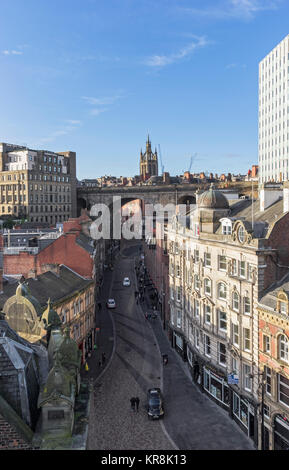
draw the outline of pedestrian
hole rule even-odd
[[[103,366],[102,365],[102,361],[100,359],[99,361],[99,367]]]
[[[135,397],[132,397],[130,400],[131,406],[131,408],[134,412],[135,410]]]
[[[138,412],[140,400],[139,397],[136,397],[135,399],[136,411]]]
[[[99,311],[100,311],[102,307],[101,302],[98,302],[98,307]]]
[[[104,365],[106,360],[106,356],[104,352],[102,354],[102,365]]]
[[[139,302],[137,298],[136,301],[137,306]]]

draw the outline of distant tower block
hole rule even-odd
[[[146,144],[146,150],[144,153],[140,152],[140,172],[141,180],[144,181],[151,177],[152,176],[158,176],[158,160],[157,151],[155,148],[155,153],[152,152],[151,147],[151,143],[149,139],[149,134],[148,137]]]

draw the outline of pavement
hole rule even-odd
[[[130,242],[116,261],[114,271],[105,273],[102,295],[103,305],[100,315],[100,329],[99,347],[88,360],[89,371],[81,373],[93,382],[93,397],[90,412],[87,448],[105,450],[128,450],[132,449],[147,450],[254,450],[253,443],[223,409],[217,405],[198,389],[192,381],[190,374],[186,365],[170,345],[159,318],[147,320],[144,314],[150,306],[147,294],[142,305],[136,305],[134,293],[138,289],[134,266],[139,254],[139,243]],[[153,386],[159,386],[163,392],[165,404],[165,416],[162,421],[148,421],[146,410],[146,391]],[[140,412],[133,412],[130,407],[130,399],[133,395],[140,398]],[[117,306],[115,310],[108,310],[103,306],[108,297],[115,298]],[[131,281],[131,287],[122,287],[122,280],[127,275]],[[168,354],[168,364],[163,367],[161,357],[163,353]],[[104,365],[99,366],[102,352],[105,352],[106,360]]]

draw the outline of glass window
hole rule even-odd
[[[227,265],[226,256],[219,256],[219,270],[222,271],[226,271],[227,267]]]
[[[287,303],[282,301],[279,301],[279,312],[283,314],[287,314]]]
[[[226,345],[222,343],[218,343],[219,362],[219,364],[226,366]]]
[[[246,328],[244,328],[243,331],[244,348],[245,351],[249,351],[251,350],[250,337],[250,329]]]
[[[221,282],[221,283],[218,284],[218,298],[221,299],[226,299],[227,295],[227,289],[226,284],[225,284]]]
[[[284,336],[286,335],[280,335],[278,339],[279,351],[279,358],[287,362],[288,362],[288,341],[287,337]]]
[[[272,381],[271,372],[271,368],[264,366],[265,384],[265,388],[266,394],[272,395],[271,394]]]
[[[211,344],[210,337],[208,335],[204,335],[205,351],[206,356],[209,356],[210,358],[211,352]]]
[[[244,313],[246,314],[250,314],[251,312],[251,305],[249,297],[244,297]]]
[[[239,294],[236,292],[234,292],[233,295],[233,310],[238,311],[239,311]]]
[[[224,331],[224,332],[227,331],[227,316],[226,312],[222,311],[219,311],[219,330]]]
[[[239,347],[239,325],[234,323],[233,322],[232,327],[233,343],[235,346]]]
[[[200,314],[200,305],[198,300],[196,299],[194,299],[194,307],[195,317],[199,318]]]
[[[240,242],[240,243],[244,243],[245,239],[245,231],[243,226],[241,225],[238,230],[238,238]]]
[[[204,265],[207,267],[211,267],[211,254],[206,252],[204,254]]]
[[[205,323],[207,324],[211,324],[211,306],[209,305],[205,305],[204,307]]]
[[[194,250],[194,253],[195,263],[198,263],[199,261],[199,250]]]
[[[288,407],[289,407],[289,380],[283,376],[279,374],[278,375],[278,396],[279,402],[283,403],[284,404]]]
[[[211,280],[207,278],[205,278],[204,282],[205,290],[205,294],[206,294],[210,296],[211,294]]]
[[[245,390],[250,391],[251,391],[252,385],[251,368],[252,367],[246,364],[243,364],[243,382]]]
[[[240,261],[239,266],[239,273],[240,277],[245,278],[246,276],[246,265],[245,261]]]

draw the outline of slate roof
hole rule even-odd
[[[83,233],[79,233],[78,237],[76,239],[76,243],[82,248],[90,254],[92,255],[94,251],[94,246],[92,246],[91,241],[92,243],[92,239]]]
[[[283,199],[279,200],[270,206],[262,212],[260,209],[260,200],[258,199],[253,201],[253,213],[254,221],[253,228],[254,226],[253,235],[256,238],[265,238],[271,226],[282,216],[283,212]],[[229,219],[242,220],[244,224],[247,231],[252,232],[252,200],[238,200],[236,201],[231,201],[230,206],[230,211],[227,216]],[[221,227],[219,227],[216,233],[221,233]]]
[[[278,292],[282,289],[287,293],[287,294],[289,298],[289,274],[285,276],[279,281],[270,286],[265,292],[261,299],[260,298],[259,304],[261,304],[272,309],[276,309]]]
[[[94,281],[85,279],[64,265],[60,265],[59,272],[59,276],[53,272],[49,271],[38,276],[36,279],[30,278],[26,280],[31,296],[35,297],[40,304],[42,308],[46,307],[48,298],[50,298],[52,303],[57,302],[76,292],[85,288]],[[0,309],[2,309],[7,299],[14,295],[16,291],[15,284],[7,284],[3,286],[4,293],[0,295]]]

